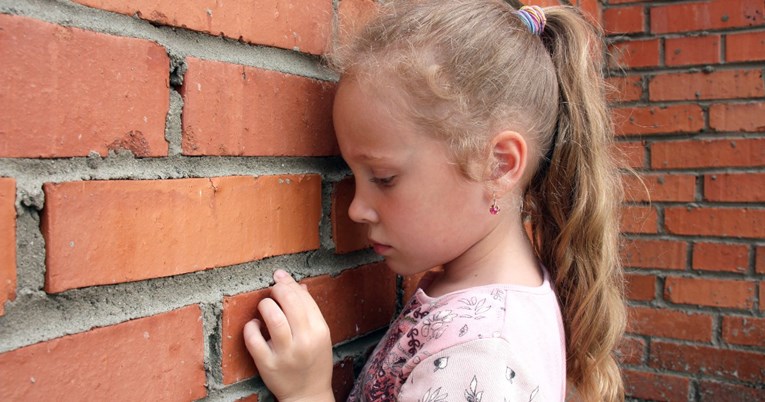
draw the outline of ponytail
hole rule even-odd
[[[551,7],[545,9],[547,23],[541,39],[551,55],[557,74],[559,90],[559,104],[558,117],[550,148],[529,184],[525,197],[526,212],[530,218],[535,250],[552,275],[561,305],[567,344],[567,376],[580,400],[623,401],[624,390],[614,351],[624,331],[626,319],[623,297],[623,280],[618,253],[619,222],[618,213],[621,202],[621,188],[617,168],[611,156],[612,128],[604,94],[604,82],[601,71],[603,57],[600,34],[574,7]]]

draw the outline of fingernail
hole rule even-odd
[[[288,273],[281,269],[278,269],[273,273],[274,279],[282,279],[287,277],[288,275]]]

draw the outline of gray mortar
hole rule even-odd
[[[165,47],[171,58],[183,60],[188,56],[250,66],[323,80],[336,81],[338,77],[335,73],[321,65],[319,57],[290,50],[247,44],[228,39],[180,28],[153,25],[147,21],[129,16],[91,8],[63,0],[0,0],[0,13],[26,16],[56,24],[120,36],[151,40]]]
[[[223,387],[221,338],[222,339],[222,316],[223,306],[220,300],[213,304],[201,304],[202,312],[205,337],[205,353],[204,360],[207,379],[207,386],[208,390],[215,389],[219,389]]]
[[[165,131],[165,138],[168,144],[168,156],[181,156],[182,132],[182,118],[183,100],[180,94],[172,87],[169,92],[169,96],[170,100],[169,104],[169,108],[166,120]]]
[[[16,221],[16,232],[17,246],[16,250],[17,260],[17,287],[19,294],[17,297],[29,294],[34,294],[42,291],[44,285],[45,263],[45,248],[44,239],[39,229],[40,223],[38,212],[32,209],[21,207],[16,211],[20,211]],[[3,323],[1,316],[0,318],[0,324]],[[10,312],[6,310],[6,315]]]

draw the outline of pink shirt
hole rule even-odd
[[[497,284],[464,289],[431,299],[420,287],[375,349],[359,377],[347,401],[406,401],[441,402],[459,400],[474,401],[563,401],[566,393],[565,336],[557,299],[545,270],[544,283],[538,287]]]

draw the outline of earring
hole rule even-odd
[[[495,215],[496,215],[499,213],[500,209],[497,203],[496,195],[494,194],[493,193],[492,200],[492,204],[489,209],[490,214]]]

